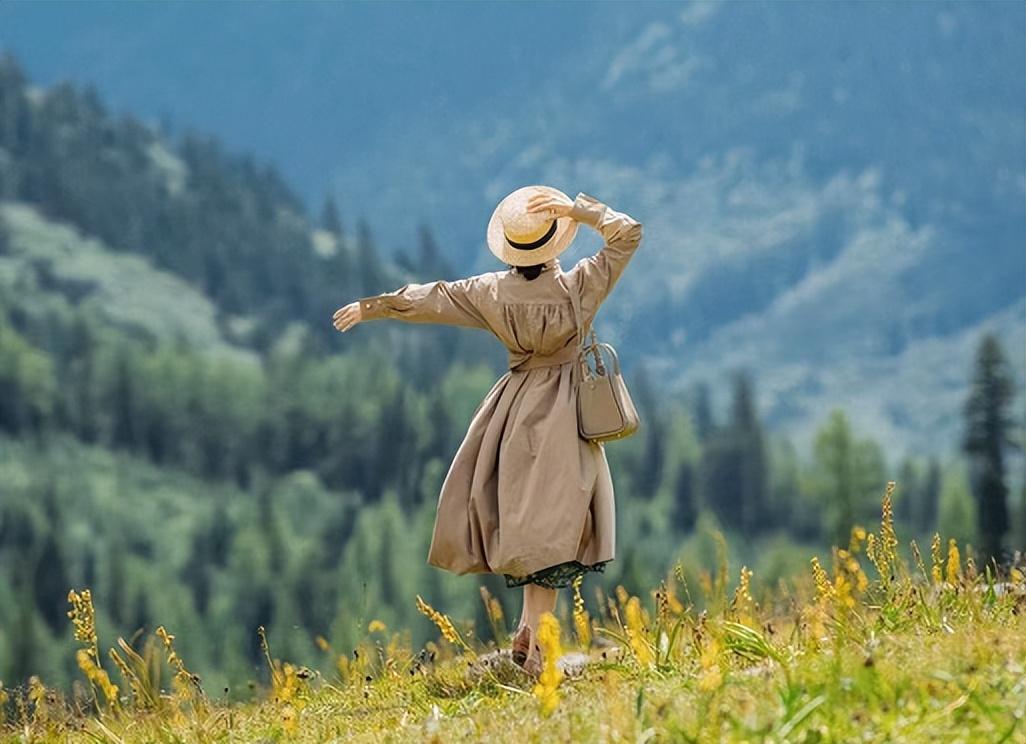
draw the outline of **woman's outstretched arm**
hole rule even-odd
[[[485,274],[453,281],[439,280],[426,283],[409,283],[393,291],[362,298],[339,309],[334,316],[334,326],[343,332],[356,323],[370,320],[391,318],[415,323],[432,323],[489,329],[488,323],[479,309],[479,299],[484,288],[482,284]]]

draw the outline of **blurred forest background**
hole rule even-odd
[[[472,617],[487,628],[479,585],[501,597],[509,619],[519,611],[519,592],[508,592],[500,577],[454,577],[424,564],[439,487],[476,405],[505,367],[506,351],[486,332],[379,322],[340,337],[330,324],[331,313],[343,303],[414,281],[462,276],[425,222],[416,245],[393,256],[382,250],[370,221],[329,197],[314,214],[274,167],[191,128],[175,133],[125,114],[114,115],[91,85],[33,86],[12,53],[0,58],[0,679],[12,687],[34,672],[58,686],[77,676],[65,597],[70,587],[93,589],[101,639],[164,625],[210,689],[240,688],[264,672],[256,627],[265,625],[276,655],[316,667],[323,658],[317,636],[345,650],[377,619],[422,641],[436,634],[412,601],[417,592],[454,617]],[[632,593],[653,585],[679,559],[691,581],[715,565],[717,529],[727,535],[732,565],[754,568],[756,587],[769,587],[806,567],[808,553],[846,542],[852,525],[875,522],[886,480],[894,480],[898,535],[928,545],[934,530],[972,544],[980,559],[1006,560],[1026,543],[1026,490],[1022,481],[1021,348],[1008,349],[999,336],[981,332],[973,338],[973,363],[960,370],[959,447],[946,455],[895,453],[855,425],[842,405],[818,419],[809,458],[760,419],[758,369],[739,367],[676,390],[667,404],[663,372],[640,362],[626,368],[645,426],[635,437],[606,446],[618,496],[617,559],[604,574],[587,578],[586,592],[623,583]],[[637,262],[659,249],[651,228]]]

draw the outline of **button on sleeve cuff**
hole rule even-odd
[[[382,299],[378,296],[372,296],[361,298],[359,302],[361,313],[361,320],[372,320],[387,317],[387,307]]]

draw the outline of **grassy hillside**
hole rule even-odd
[[[155,267],[149,259],[134,254],[114,252],[100,240],[83,234],[72,225],[47,219],[33,204],[21,202],[0,202],[0,218],[8,233],[7,248],[0,257],[0,291],[5,306],[16,307],[28,324],[45,323],[48,318],[77,314],[94,314],[106,324],[129,336],[156,342],[180,341],[201,352],[238,361],[257,361],[253,353],[229,342],[220,323],[216,307],[206,295],[184,279]]]
[[[179,656],[183,632],[163,627],[134,646],[96,635],[91,598],[87,592],[69,594],[81,671],[91,682],[67,697],[34,676],[26,690],[0,692],[6,716],[0,741],[239,741],[711,741],[840,742],[915,741],[1026,742],[1026,576],[1017,568],[1003,582],[961,554],[957,542],[935,535],[931,546],[899,548],[892,519],[891,485],[884,497],[879,531],[853,529],[849,549],[812,559],[810,570],[795,583],[753,598],[750,572],[742,567],[737,588],[728,594],[725,555],[716,572],[690,585],[679,565],[648,595],[632,596],[621,586],[601,604],[602,612],[592,618],[578,600],[543,618],[541,635],[547,665],[538,680],[527,677],[490,644],[472,641],[473,627],[452,620],[417,598],[421,611],[435,621],[443,637],[416,649],[405,630],[372,619],[355,649],[340,649],[319,638],[322,660],[315,668],[294,664],[261,636],[268,677],[249,702],[232,704],[192,671],[189,656]],[[488,593],[483,594],[495,640],[505,643],[504,619]]]

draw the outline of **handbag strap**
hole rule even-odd
[[[578,349],[580,350],[583,346],[583,337],[581,319],[581,311],[579,301],[579,297],[576,291],[569,286],[565,278],[565,274],[560,274],[558,278],[561,284],[567,291],[570,296],[576,323],[578,335]]]
[[[586,363],[584,360],[586,349],[584,328],[581,319],[583,314],[580,304],[580,297],[575,287],[569,286],[565,279],[565,274],[559,273],[558,279],[570,296],[576,323],[578,336],[578,354],[574,366],[574,380],[578,379],[581,364]],[[596,348],[597,369],[602,370],[602,362],[597,350],[593,321],[588,325],[592,335],[592,348]]]

